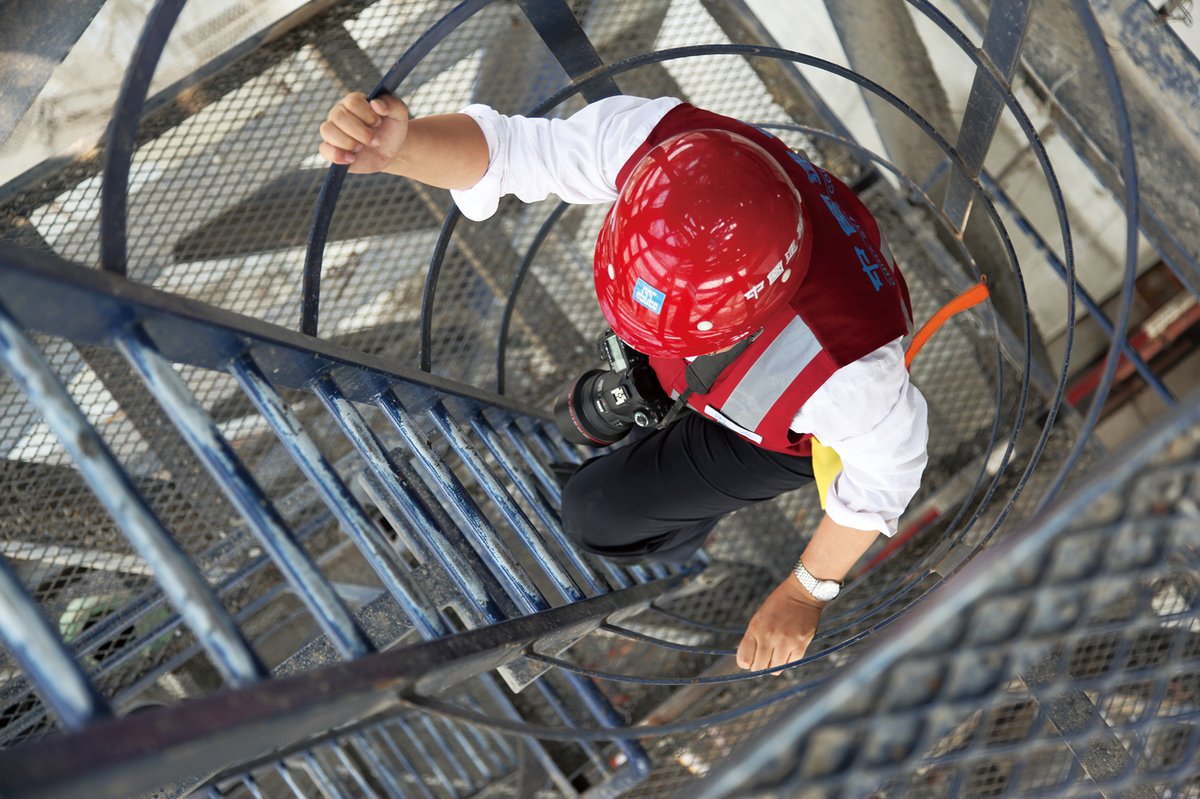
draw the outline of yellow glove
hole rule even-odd
[[[833,481],[843,468],[842,460],[834,450],[820,443],[814,436],[811,440],[812,458],[812,466],[821,509],[825,509],[828,492]]]

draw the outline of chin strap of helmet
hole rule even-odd
[[[687,401],[694,393],[704,394],[708,392],[724,370],[745,351],[759,334],[755,333],[725,351],[711,355],[697,357],[690,362],[685,371],[687,388],[676,400],[672,407],[660,422],[656,425],[656,429],[663,429],[673,422],[688,408]]]

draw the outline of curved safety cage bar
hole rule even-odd
[[[973,61],[982,76],[993,84],[1020,127],[1041,168],[1054,204],[1065,253],[1063,271],[1068,290],[1066,343],[1063,358],[1041,431],[1019,480],[978,546],[985,546],[1015,506],[1047,446],[1067,383],[1075,321],[1074,298],[1081,292],[1075,280],[1074,251],[1062,189],[1036,129],[1010,90],[1006,75],[942,13],[922,0],[912,0],[910,4],[933,22]],[[715,55],[739,55],[786,60],[826,70],[872,93],[907,115],[945,155],[951,166],[969,174],[971,168],[958,151],[906,102],[865,76],[828,61],[806,54],[755,45],[697,45],[635,56],[594,71],[538,104],[527,115],[542,116],[573,96],[631,70],[673,60]],[[1000,467],[994,471],[987,490],[967,523],[958,526],[987,474],[982,468],[950,527],[954,543],[960,543],[988,507],[1020,437],[1031,378],[1032,360],[1032,328],[1020,266],[1006,228],[980,178],[971,178],[972,189],[1003,243],[1008,267],[1015,273],[1024,303],[1023,368],[1017,417],[1005,443]],[[1114,338],[1101,380],[1072,451],[1062,463],[1050,489],[1039,499],[1043,505],[1051,501],[1078,463],[1110,389],[1119,357],[1128,346]],[[445,220],[433,255],[422,301],[420,365],[423,370],[433,369],[432,331],[436,293],[442,265],[461,214],[452,208]],[[510,322],[521,284],[540,247],[566,209],[562,203],[543,222],[521,262],[504,307],[498,342],[497,386],[502,391],[505,383],[504,360]],[[1113,67],[1097,40],[1092,38],[1093,51],[1103,65],[1117,119],[1126,120],[1122,136],[1126,182],[1126,209],[1137,209],[1136,176],[1127,119]],[[1136,259],[1136,214],[1127,215],[1127,237],[1133,249],[1127,249],[1124,288],[1115,329],[1128,327]],[[909,184],[910,193],[921,198],[944,227],[954,231],[954,223],[908,178],[874,154],[857,147],[860,155],[880,164]],[[1076,3],[1076,11],[1083,18],[1090,37],[1096,24],[1085,4]],[[1003,405],[1003,369],[999,369],[997,410]],[[995,448],[999,416],[986,450]],[[887,624],[906,611],[904,607],[882,622]],[[1003,359],[998,331],[996,357]],[[970,254],[963,250],[963,262],[973,264]],[[398,81],[386,90],[390,92],[402,88]],[[808,128],[804,132],[821,136],[823,132]],[[764,124],[763,128],[787,127]],[[438,30],[443,38],[449,31]]]

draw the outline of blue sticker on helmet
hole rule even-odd
[[[661,312],[665,298],[665,294],[639,278],[634,288],[633,297],[634,301],[656,314],[662,313]]]

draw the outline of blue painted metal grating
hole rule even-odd
[[[669,576],[661,570],[593,563],[557,546],[557,490],[548,462],[579,459],[533,413],[482,391],[406,371],[408,391],[379,392],[424,351],[434,372],[486,387],[499,377],[493,340],[508,348],[507,390],[539,406],[586,365],[583,343],[599,323],[585,279],[596,210],[506,206],[496,220],[436,243],[447,197],[410,185],[350,181],[331,225],[321,285],[323,345],[205,307],[181,304],[16,251],[4,298],[22,326],[56,333],[40,341],[90,422],[106,434],[133,483],[231,613],[230,625],[212,604],[192,626],[218,620],[221,634],[189,635],[145,567],[170,556],[152,531],[132,549],[106,521],[72,469],[26,469],[21,481],[64,510],[41,515],[60,533],[30,543],[20,576],[59,625],[41,637],[53,674],[66,680],[51,704],[77,727],[115,704],[119,712],[206,694],[220,683],[249,684],[263,672],[237,634],[240,629],[278,674],[299,673],[416,635],[393,625],[401,617],[430,637]],[[1057,424],[1053,414],[1070,359],[1047,381],[1030,365],[1031,327],[1011,333],[985,315],[954,324],[922,358],[913,374],[930,399],[936,429],[925,506],[938,506],[941,484],[965,473],[967,484],[934,527],[856,584],[828,617],[817,656],[779,681],[740,679],[719,673],[755,600],[772,583],[776,557],[815,516],[815,502],[797,495],[729,520],[709,550],[734,563],[690,595],[645,612],[630,627],[608,623],[562,655],[543,654],[496,664],[514,686],[554,669],[516,697],[471,677],[455,708],[416,699],[433,717],[413,711],[313,742],[216,778],[209,795],[467,795],[486,787],[519,791],[531,757],[544,784],[565,795],[594,785],[598,796],[625,791],[656,770],[639,795],[670,793],[766,723],[769,704],[808,694],[865,650],[857,645],[902,614],[982,546],[1057,490],[1089,441],[1073,418]],[[152,102],[135,144],[126,118],[124,152],[133,157],[128,250],[121,259],[132,279],[288,327],[298,324],[304,235],[320,177],[299,112],[319,115],[340,92],[374,85],[404,47],[441,17],[445,6],[347,3],[207,80],[184,108],[172,92]],[[806,83],[786,66],[809,63],[876,90],[867,80],[802,54],[728,43],[738,3],[649,2],[591,7],[578,17],[611,69],[582,88],[600,94],[609,75],[634,94],[672,93],[750,120],[795,122]],[[407,60],[404,91],[421,114],[484,99],[505,110],[560,113],[577,106],[557,61],[576,71],[596,62],[556,56],[536,42],[538,26],[564,23],[560,5],[530,2],[531,26],[502,4],[464,3],[454,21]],[[101,217],[119,226],[123,180],[105,187],[109,211],[98,215],[97,160],[84,159],[54,179],[9,198],[6,239],[94,264]],[[913,281],[918,316],[927,316],[955,286],[957,264],[941,268],[903,196],[879,182],[866,194]],[[10,459],[24,467],[66,465],[29,408],[9,416]],[[850,179],[869,177],[872,159],[797,125],[780,133]],[[513,721],[546,739],[504,749],[436,718],[467,712]],[[47,728],[47,711],[20,682],[10,686],[9,741],[20,746]],[[442,248],[441,280],[424,285],[431,313],[414,314],[429,252]],[[596,730],[588,712],[607,725],[649,719],[658,729]],[[128,323],[139,298],[158,310],[140,329]],[[925,3],[914,3],[954,37],[953,26]],[[674,732],[645,746],[606,744]],[[473,767],[485,750],[498,758],[490,772]],[[445,648],[441,663],[453,671],[461,654]],[[201,646],[219,668],[195,667]],[[837,120],[815,113],[818,128],[838,130]],[[185,364],[181,384],[163,358]],[[481,647],[497,659],[503,640]],[[648,646],[638,634],[675,642]],[[1126,303],[1113,327],[1129,323]],[[200,220],[178,209],[206,209]]]

